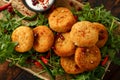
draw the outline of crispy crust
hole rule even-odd
[[[16,28],[13,32],[11,37],[13,42],[18,42],[18,44],[15,48],[16,51],[19,52],[24,52],[28,51],[32,48],[34,39],[33,32],[31,28],[29,27],[23,26],[19,26],[21,27]]]
[[[78,66],[75,62],[74,60],[74,56],[71,56],[67,57],[62,57],[60,58],[60,62],[62,67],[65,71],[67,73],[72,74],[76,74],[81,73],[85,71],[84,68],[79,66],[78,68]]]
[[[54,52],[59,56],[70,56],[74,54],[75,50],[75,45],[73,43],[70,39],[70,34],[68,33],[63,33],[59,36],[60,37],[55,40],[54,48]],[[61,35],[63,38],[64,39],[61,39]]]
[[[75,61],[77,65],[81,67],[81,66],[85,68],[86,71],[89,71],[95,69],[99,64],[101,60],[101,56],[99,48],[96,46],[92,46],[94,47],[84,48],[77,48],[75,54]]]
[[[33,47],[36,51],[41,52],[45,52],[49,50],[52,46],[54,41],[54,35],[52,31],[46,26],[37,26],[39,27],[35,27],[33,30],[35,40],[34,41]]]
[[[51,29],[57,32],[65,32],[70,31],[70,30],[72,26],[76,21],[72,13],[69,9],[62,7],[58,7],[60,8],[56,8],[50,15],[48,19],[49,20],[49,24]]]
[[[98,40],[98,32],[95,28],[95,27],[91,22],[87,21],[80,21],[82,22],[78,22],[74,24],[70,32],[70,37],[72,41],[73,41],[76,46],[83,47],[90,47],[94,45],[95,45]]]
[[[99,38],[96,44],[99,48],[103,47],[107,41],[108,39],[108,33],[106,27],[102,24],[96,22],[92,23],[95,25],[97,30],[98,30],[99,34]]]

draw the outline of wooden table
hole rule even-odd
[[[31,74],[23,70],[16,66],[11,66],[13,67],[8,66],[9,64],[9,62],[4,62],[6,63],[0,64],[0,80],[35,80],[35,76],[34,76]]]
[[[10,63],[6,62],[2,64],[0,64],[0,80],[35,80],[35,78],[32,74],[28,73],[25,71],[15,66],[9,67],[8,68],[8,64]],[[91,6],[93,7],[98,6],[102,4],[104,5],[107,10],[110,10],[113,15],[119,18],[120,18],[120,0],[77,0],[81,2],[86,1],[90,2]],[[104,80],[120,80],[120,76],[119,78],[120,74],[120,66],[114,64],[110,64],[112,65],[109,67],[110,72],[106,72],[108,73],[106,74]]]

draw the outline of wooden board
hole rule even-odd
[[[9,78],[11,78],[12,79],[12,77],[14,77],[15,78],[17,75],[19,75],[19,73],[21,73],[23,68],[24,69],[27,70],[27,69],[18,65],[20,68],[17,67],[16,66],[13,66],[13,67],[8,67],[8,63],[5,62],[4,64],[0,65],[0,80],[5,80],[5,78],[7,78],[7,75],[13,76],[11,77],[8,76],[8,79],[7,80],[11,80]],[[115,0],[114,3],[113,3],[113,0],[108,0],[108,2],[106,0],[104,1],[104,5],[110,5],[110,7],[108,7],[106,6],[107,9],[109,9],[109,10],[113,10],[113,12],[112,11],[113,15],[118,16],[119,17],[119,14],[120,14],[119,10],[120,10],[119,4],[118,4],[120,0]],[[95,0],[88,0],[91,3],[91,5],[94,5],[95,8],[96,3],[94,3],[95,2]],[[119,71],[120,69],[118,67],[117,70],[114,72],[115,75],[115,72]],[[117,79],[112,79],[112,78],[111,79],[109,78],[109,80],[117,80]],[[100,4],[103,3],[103,2],[101,2],[101,0],[99,1],[100,3],[97,4]],[[61,5],[65,0],[63,2],[61,1]],[[32,73],[29,71],[29,69],[28,69],[28,72]],[[105,79],[104,80],[108,80],[108,78]],[[112,5],[112,4],[116,4],[116,5]],[[15,75],[12,75],[12,74],[15,74]],[[112,6],[114,6],[113,8]],[[21,70],[20,68],[22,68]],[[4,77],[3,79],[2,77]],[[71,1],[71,0],[68,0]],[[75,1],[75,0],[72,0]],[[113,67],[114,68],[115,66]],[[115,9],[115,8],[117,8]],[[11,73],[13,73],[11,74]],[[102,0],[103,1],[103,0]],[[106,1],[106,2],[105,1]],[[116,1],[116,2],[115,1]],[[108,2],[109,2],[109,3]],[[67,4],[68,4],[68,3]],[[63,5],[64,6],[64,5]],[[112,5],[112,6],[111,5]],[[69,6],[68,6],[69,7]],[[112,9],[111,8],[112,8]],[[114,10],[113,9],[114,9]],[[16,70],[16,71],[15,71]],[[36,74],[36,73],[35,74]],[[111,73],[112,74],[112,73]],[[36,75],[37,76],[37,75]],[[114,77],[113,77],[114,78]],[[118,80],[119,80],[119,79]]]

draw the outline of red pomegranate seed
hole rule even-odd
[[[9,5],[7,9],[8,11],[8,12],[12,13],[13,12],[13,8],[10,4],[10,7]]]

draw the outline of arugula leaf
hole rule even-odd
[[[90,80],[90,73],[82,73],[84,74],[80,74],[76,76],[75,77],[75,78],[71,80]]]
[[[120,35],[118,35],[114,34],[114,30],[119,26],[114,22],[120,19],[115,18],[117,17],[112,16],[110,12],[106,10],[105,10],[103,5],[99,7],[92,9],[91,8],[89,4],[86,4],[82,10],[83,11],[74,11],[74,13],[77,17],[78,15],[78,21],[87,20],[93,22],[97,22],[101,23],[105,25],[107,29],[109,34],[109,38],[106,44],[102,49],[101,47],[102,58],[103,58],[107,55],[109,55],[111,60],[118,64],[120,64],[120,59],[118,58],[116,58],[116,53],[118,53],[120,48]],[[35,50],[31,50],[25,53],[21,54],[17,52],[14,51],[14,47],[19,43],[15,43],[11,42],[11,34],[15,28],[16,28],[21,25],[22,25],[22,20],[25,18],[21,18],[17,19],[14,15],[7,12],[8,11],[3,11],[3,12],[5,16],[2,20],[0,20],[0,54],[0,63],[4,62],[6,59],[10,59],[12,61],[11,64],[12,65],[13,65],[17,63],[22,66],[25,66],[26,62],[26,61],[28,57],[37,58],[40,54],[37,55],[38,54],[37,53],[33,51]],[[74,79],[71,80],[100,80],[101,77],[104,72],[105,68],[106,67],[98,66],[95,70],[83,73],[84,74],[73,75],[72,76]],[[60,65],[60,57],[56,56],[52,50],[51,51],[51,55],[49,63],[47,66],[51,68],[50,69],[51,71],[54,76],[58,75],[62,75],[66,73],[64,71]],[[44,15],[40,13],[35,21],[31,21],[27,26],[33,27],[41,25],[45,25],[50,26],[48,25],[48,21],[47,19]],[[35,53],[36,53],[36,55],[35,56],[31,56]]]
[[[94,70],[92,72],[93,77],[99,78],[100,79],[103,75],[105,72],[105,68],[101,66],[99,66]],[[91,80],[93,80],[92,78]]]
[[[44,16],[46,15],[40,14],[38,16],[38,22],[37,26],[41,25],[45,25],[48,26],[48,19]]]
[[[120,65],[120,58],[116,57],[113,59],[113,62],[118,65]]]
[[[14,50],[14,48],[17,44],[18,43],[14,43],[7,41],[6,42],[7,38],[6,40],[2,41],[4,40],[1,40],[0,45],[0,63],[2,63],[8,58],[11,56]],[[5,36],[4,35],[4,37],[5,37]],[[1,38],[0,37],[0,39],[1,39]]]
[[[113,60],[115,58],[115,54],[119,52],[120,46],[119,47],[120,43],[120,35],[116,35],[114,32],[115,30],[118,26],[118,24],[116,24],[116,21],[119,21],[119,19],[113,16],[110,12],[111,11],[107,11],[102,4],[100,7],[96,7],[93,9],[92,10],[89,3],[88,3],[83,7],[82,11],[77,11],[73,13],[78,16],[78,21],[81,21],[86,20],[92,22],[97,22],[101,23],[106,26],[109,36],[108,35],[108,40],[106,44],[103,48],[101,48],[102,57],[106,57],[104,56],[108,54],[109,55],[111,60]]]
[[[2,11],[2,12],[4,16],[1,20],[0,18],[0,63],[4,62],[5,61],[7,60],[5,59],[9,59],[11,60],[11,64],[9,65],[15,65],[16,63],[22,66],[27,66],[25,65],[26,63],[27,58],[31,56],[34,52],[35,51],[31,50],[22,54],[19,53],[14,50],[14,47],[19,43],[15,43],[11,42],[11,35],[14,30],[18,27],[24,24],[22,24],[22,20],[25,18],[23,17],[24,18],[19,18],[15,16],[17,15],[9,13],[6,9],[5,11]],[[33,27],[31,26],[44,25],[48,25],[47,19],[46,19],[44,15],[40,13],[35,21],[29,23],[28,26],[29,26]]]
[[[14,19],[10,20],[11,18],[10,12],[9,14],[7,11],[2,12],[7,16],[3,18],[5,19],[0,20],[0,63],[3,63],[6,59],[10,57],[14,51],[14,47],[18,44],[16,43],[11,42],[11,35],[10,37],[11,31],[14,31],[12,30],[16,28],[16,25],[15,26],[15,27],[10,25],[14,24],[13,25],[16,23],[14,23]]]
[[[49,66],[51,67],[51,71],[54,76],[59,75],[63,75],[65,73],[63,69],[60,64],[60,57],[54,54],[52,53],[54,53],[53,50],[49,50],[51,51],[50,61],[49,64],[50,62]]]
[[[102,59],[105,59],[103,58],[107,55],[109,55],[109,59],[115,63],[119,65],[120,65],[120,58],[116,57],[116,54],[119,53],[120,45],[119,47],[120,43],[120,35],[115,33],[114,31],[116,30],[119,25],[115,23],[117,22],[115,21],[119,21],[119,19],[113,16],[110,12],[111,11],[107,11],[102,4],[100,7],[97,7],[93,9],[92,10],[89,3],[85,4],[87,5],[84,5],[83,9],[80,11],[76,11],[72,12],[74,13],[74,15],[78,16],[78,21],[82,21],[84,20],[92,22],[97,22],[101,23],[106,26],[109,36],[108,35],[108,40],[104,47],[101,48]],[[104,66],[98,66],[95,70],[88,72],[86,72],[82,74],[77,75],[74,80],[100,80],[100,79],[105,71],[105,67],[107,66],[102,67]]]
[[[28,23],[27,26],[33,26],[31,27],[37,26],[44,25],[48,26],[48,20],[43,14],[39,13],[37,19]]]
[[[105,68],[104,68],[100,66],[99,66],[94,70],[89,72],[85,72],[81,74],[75,75],[74,74],[74,79],[71,80],[100,80],[103,75],[105,71]]]

